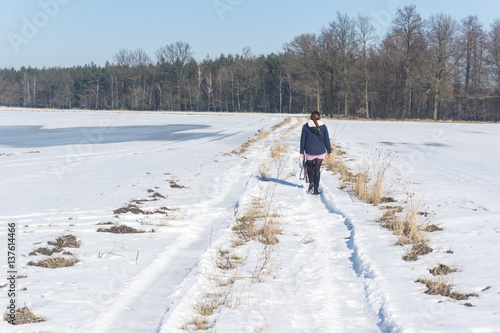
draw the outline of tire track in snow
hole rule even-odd
[[[343,221],[345,226],[349,231],[350,236],[346,242],[347,248],[353,252],[349,259],[352,263],[352,268],[364,286],[366,300],[372,312],[377,316],[378,320],[377,325],[381,332],[401,332],[402,330],[392,317],[389,307],[389,303],[379,286],[377,281],[379,278],[375,268],[375,264],[368,256],[363,254],[356,241],[356,226],[351,221],[349,217],[343,212],[341,208],[337,207],[333,196],[327,188],[323,186],[323,192],[321,195],[322,202],[327,210],[334,214],[337,214],[343,217]]]
[[[176,331],[183,332],[180,328],[192,317],[191,308],[199,297],[201,291],[199,286],[203,285],[207,277],[205,273],[214,268],[214,257],[212,257],[212,251],[223,247],[232,236],[233,232],[229,224],[226,229],[222,231],[218,238],[213,240],[211,246],[199,257],[203,262],[190,273],[190,277],[186,277],[179,288],[176,292],[177,297],[166,309],[154,330],[156,332],[172,332]],[[256,181],[255,173],[263,156],[262,151],[269,146],[269,142],[273,142],[277,138],[281,137],[282,133],[295,125],[293,121],[283,127],[273,130],[267,138],[253,143],[251,148],[244,155],[245,160],[247,161],[246,166],[247,178],[237,186],[233,186],[233,193],[238,193],[231,198],[236,202],[234,209],[238,206],[240,201],[251,189],[252,184]],[[186,311],[186,304],[191,304],[190,309]],[[234,220],[233,211],[231,211],[231,222]]]
[[[153,326],[155,331],[174,329],[173,327],[164,327],[169,320],[172,313],[184,299],[199,278],[197,269],[203,257],[208,255],[211,247],[207,242],[217,242],[217,239],[207,239],[202,237],[195,239],[187,235],[182,235],[179,239],[165,248],[148,267],[126,284],[121,293],[110,303],[111,307],[102,313],[97,319],[95,325],[95,331],[100,332],[149,329]],[[217,183],[212,186],[215,191],[212,199],[205,200],[189,208],[202,218],[192,223],[198,222],[198,235],[213,235],[220,237],[228,227],[228,221],[232,220],[233,210],[225,206],[225,202],[234,200],[234,192],[241,193],[241,189],[246,187],[248,180],[252,175],[251,170],[256,169],[257,159],[249,158],[240,161],[221,177],[217,179]],[[148,304],[164,304],[165,308],[152,315],[147,315],[148,319],[155,318],[156,324],[152,322],[145,323],[137,320],[141,313],[154,311],[147,308]],[[153,292],[161,289],[162,281],[175,280],[175,286],[165,294],[160,294]],[[177,267],[183,265],[189,267],[180,277],[178,271],[172,272],[172,267]],[[131,312],[129,316],[123,315],[127,311]],[[131,319],[123,321],[126,316]],[[134,311],[129,310],[132,304]],[[258,155],[256,150],[252,155]],[[178,256],[183,258],[174,260]],[[160,296],[162,300],[156,301]],[[191,221],[185,219],[186,223]]]
[[[326,206],[321,198],[307,195],[300,181],[294,176],[277,185],[275,197],[282,213],[279,220],[288,221],[283,227],[283,235],[279,236],[279,243],[275,245],[279,270],[274,278],[254,285],[245,297],[245,311],[237,310],[233,315],[217,315],[215,331],[248,331],[253,328],[258,330],[262,322],[267,323],[273,331],[286,332],[376,332],[384,331],[378,325],[378,315],[372,312],[366,296],[364,282],[353,268],[352,258],[354,250],[347,245],[345,238],[352,236],[351,231],[346,228],[346,217]],[[238,199],[249,199],[259,190],[259,181],[251,179],[249,185]],[[286,154],[289,162],[288,169],[292,169],[295,152]],[[302,244],[299,240],[309,238],[313,241]],[[236,325],[234,316],[242,316],[240,322]],[[252,271],[251,267],[241,267],[241,271]]]
[[[286,235],[298,235],[299,238],[281,237],[281,267],[278,280],[281,286],[271,281],[269,293],[273,294],[273,289],[280,291],[277,298],[282,300],[274,311],[286,311],[293,320],[289,323],[281,322],[274,326],[284,328],[284,331],[313,332],[378,332],[375,316],[370,312],[364,296],[362,284],[350,267],[351,250],[346,247],[344,239],[350,235],[344,226],[344,217],[326,209],[320,198],[307,195],[304,189],[297,188],[287,206],[288,213],[282,217],[290,222],[285,226]],[[306,243],[298,245],[297,241],[305,237]],[[273,318],[279,318],[281,314],[275,313]],[[288,305],[285,300],[292,300]]]
[[[208,237],[202,235],[217,234],[223,229],[227,227],[227,220],[232,217],[232,211],[216,206],[225,200],[224,192],[231,192],[227,187],[239,186],[243,179],[247,179],[246,172],[248,161],[243,159],[238,166],[234,168],[232,174],[220,179],[219,193],[214,194],[214,198],[189,207],[198,217],[184,220],[186,225],[190,224],[197,225],[197,237],[183,233],[174,243],[167,246],[145,270],[127,283],[120,295],[112,302],[112,307],[100,315],[96,322],[96,332],[110,332],[122,328],[126,330],[138,325],[144,328],[150,329],[162,314],[163,309],[157,309],[156,314],[146,316],[154,321],[148,323],[140,322],[140,313],[146,311],[152,312],[155,310],[147,308],[148,304],[164,304],[167,309],[165,313],[169,312],[169,308],[175,304],[179,296],[192,282],[190,278],[191,272],[195,271],[200,258],[207,248],[209,241]],[[162,290],[162,284],[172,280],[176,286],[166,294],[160,295],[155,290]],[[134,312],[129,315],[134,320],[119,321],[124,319],[124,313],[131,304],[134,304]],[[184,267],[184,274],[179,275],[178,267]],[[159,298],[163,299],[155,303],[151,298]],[[229,180],[233,176],[233,183]],[[188,231],[193,232],[192,228]]]

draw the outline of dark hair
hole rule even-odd
[[[319,126],[318,121],[319,120],[321,119],[320,113],[317,111],[313,111],[310,117],[310,118],[314,123],[316,126],[318,130],[319,135],[321,135],[322,134]]]

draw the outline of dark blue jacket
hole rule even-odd
[[[300,154],[304,154],[304,152],[309,155],[320,155],[325,153],[325,148],[329,155],[331,152],[331,147],[330,140],[327,128],[323,123],[319,121],[319,127],[321,131],[321,136],[318,132],[318,130],[313,121],[311,120],[303,126],[302,131],[300,145]]]

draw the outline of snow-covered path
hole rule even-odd
[[[364,282],[364,276],[357,275],[355,251],[350,247],[352,234],[347,218],[335,210],[332,205],[333,197],[324,186],[324,194],[320,196],[312,196],[306,193],[303,182],[298,179],[294,166],[298,165],[297,146],[297,130],[284,137],[275,132],[262,143],[250,148],[247,158],[254,158],[253,172],[249,175],[244,191],[238,198],[238,202],[249,202],[260,194],[265,186],[273,188],[275,198],[283,225],[278,244],[273,246],[275,272],[270,274],[274,277],[263,282],[253,285],[244,291],[242,308],[234,311],[222,311],[216,317],[213,330],[223,332],[250,332],[261,329],[273,332],[383,332],[395,331],[396,327],[391,326],[378,317],[378,309],[372,309]],[[280,173],[293,175],[284,181],[276,183],[272,181],[264,182],[256,176],[256,162],[261,163],[269,151],[265,148],[276,139],[283,140],[288,144],[287,151],[281,158],[287,165]],[[190,308],[203,288],[192,288],[183,299],[185,307],[179,306],[178,311],[165,316],[161,325],[161,332],[181,332],[182,318],[187,322]],[[229,232],[218,240],[217,246],[225,249],[232,240]],[[208,266],[194,274],[199,279],[198,284],[202,285],[207,276],[201,272],[210,270],[211,262],[205,262]],[[241,269],[251,271],[254,264],[252,256],[260,251],[247,250],[247,258],[250,263]],[[260,247],[253,242],[249,247]],[[331,177],[325,172],[324,177]]]
[[[463,136],[483,135],[497,148],[500,136],[493,126],[397,123],[327,122],[331,133],[357,161],[369,157],[382,147],[400,154],[391,169],[395,196],[420,186],[429,198],[424,209],[438,212],[438,223],[446,229],[429,237],[434,252],[411,264],[401,260],[402,247],[394,246],[396,237],[375,222],[383,214],[379,208],[360,202],[339,188],[338,176],[322,171],[322,196],[308,196],[299,175],[298,145],[302,118],[294,117],[282,127],[273,127],[285,118],[278,115],[246,114],[181,114],[98,112],[41,112],[0,110],[0,201],[3,205],[0,223],[15,222],[17,226],[17,269],[25,278],[17,279],[17,305],[28,307],[47,321],[15,327],[0,321],[1,332],[184,332],[197,314],[196,303],[222,289],[214,284],[214,277],[236,277],[231,294],[207,319],[209,331],[220,332],[500,332],[497,279],[499,216],[495,203],[500,193],[497,169],[498,151],[485,149]],[[237,219],[257,197],[270,190],[281,230],[276,245],[263,245],[254,239],[234,246],[237,236],[233,230]],[[429,275],[429,269],[442,261],[460,269],[449,278],[464,292],[475,292],[479,297],[469,300],[471,307],[445,297],[424,294],[425,287],[414,280]],[[50,269],[26,265],[46,257],[29,253],[68,233],[82,242],[80,248],[68,249],[79,262],[73,267]],[[278,139],[286,144],[286,151],[280,155],[282,182],[265,181],[258,177],[260,165],[271,165],[271,175],[276,178],[276,166],[269,159],[270,146]],[[95,232],[109,223],[133,227],[145,233],[123,234]],[[237,269],[220,270],[216,264],[222,253],[240,258]],[[266,138],[250,141],[242,154],[233,151],[256,135],[260,129],[270,131]],[[114,212],[131,204],[143,210],[142,214]],[[463,151],[457,141],[474,157],[453,162]],[[2,288],[0,301],[7,304],[6,289]],[[6,267],[6,256],[0,257],[0,267]],[[6,229],[2,227],[0,237],[6,239]]]
[[[344,217],[329,208],[328,197],[325,193],[320,198],[305,194],[304,188],[297,187],[294,191],[287,191],[287,198],[282,206],[283,218],[288,221],[285,227],[278,246],[279,272],[275,279],[262,285],[262,292],[269,296],[268,302],[263,302],[262,307],[269,318],[282,318],[271,323],[272,331],[281,330],[285,332],[379,332],[377,325],[378,319],[370,310],[362,279],[357,277],[352,262],[353,252],[348,245],[351,235]],[[279,315],[286,308],[287,317]],[[297,182],[298,187],[303,182]]]

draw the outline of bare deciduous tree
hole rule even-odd
[[[173,69],[175,77],[177,89],[177,106],[178,110],[181,110],[181,105],[182,85],[184,80],[186,76],[186,68],[187,64],[191,61],[193,57],[193,53],[189,44],[179,41],[163,47],[156,51],[157,60],[160,66],[170,65]]]
[[[303,34],[296,37],[289,43],[285,45],[285,49],[292,54],[297,65],[299,71],[305,75],[312,84],[310,89],[316,98],[316,107],[319,112],[321,109],[321,94],[322,90],[321,79],[321,63],[322,61],[320,48],[316,34]]]
[[[337,12],[336,20],[329,23],[329,28],[323,30],[323,35],[328,36],[325,38],[331,38],[331,43],[335,52],[336,58],[339,63],[338,67],[340,76],[342,77],[342,91],[344,99],[344,117],[350,117],[351,80],[350,76],[352,67],[354,63],[358,48],[356,32],[356,21],[348,17],[347,15]]]
[[[411,115],[412,108],[413,88],[414,75],[417,62],[419,57],[425,49],[423,22],[421,16],[417,13],[415,4],[398,10],[396,17],[394,18],[392,28],[390,34],[394,41],[397,49],[404,59],[404,85],[405,89],[402,114],[403,119]]]
[[[369,92],[370,76],[368,68],[368,49],[371,43],[376,40],[375,33],[375,28],[371,22],[370,18],[366,16],[358,15],[357,22],[357,33],[358,43],[360,47],[363,64],[364,93],[364,98],[366,114],[366,118],[369,119],[370,118],[369,103]]]
[[[428,32],[427,36],[429,44],[432,70],[433,77],[432,77],[434,93],[433,119],[437,120],[443,82],[457,67],[462,56],[457,40],[458,24],[451,16],[442,14],[436,14],[431,16],[427,23],[428,27]]]

